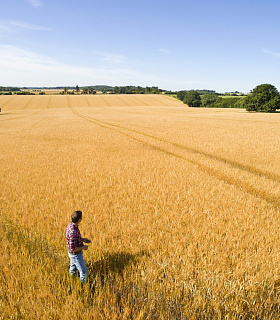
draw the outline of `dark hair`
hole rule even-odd
[[[77,223],[82,217],[82,211],[77,211],[73,212],[71,216],[72,220],[73,223]]]

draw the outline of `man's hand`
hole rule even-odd
[[[83,238],[82,241],[86,243],[91,243],[91,240],[87,238]]]

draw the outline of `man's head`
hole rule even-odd
[[[74,223],[78,223],[82,218],[82,211],[77,211],[73,212],[71,216],[73,224]]]

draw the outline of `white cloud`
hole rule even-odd
[[[105,52],[98,51],[94,51],[93,54],[101,57],[101,61],[111,64],[123,64],[125,59],[124,56],[118,54]]]
[[[169,89],[173,90],[200,87],[207,87],[207,83],[203,83],[198,81],[194,81],[190,79],[175,79],[171,77],[160,77],[156,75],[144,73],[138,70],[117,66],[119,67],[106,65],[103,67],[85,66],[80,66],[67,64],[47,56],[42,55],[32,51],[9,45],[0,45],[0,83],[5,86],[60,86],[69,85],[73,86],[79,83],[79,86],[99,84],[105,84],[115,86],[131,85],[150,86],[157,86],[163,89]]]
[[[262,51],[267,54],[269,54],[275,57],[276,58],[280,58],[280,53],[268,50],[264,48]]]
[[[136,82],[145,79],[146,76],[136,70],[124,68],[105,68],[83,67],[66,64],[49,57],[38,54],[37,53],[9,45],[0,45],[0,71],[1,69],[0,80],[0,84],[19,86],[45,86],[74,85],[78,83],[80,85],[85,85],[103,83],[118,85],[130,83],[131,79],[135,80]]]
[[[4,32],[8,32],[12,30],[10,26],[5,23],[4,24],[1,20],[0,23],[0,34],[2,30],[3,33]]]
[[[159,49],[157,50],[165,54],[171,54],[171,51],[167,49],[165,49],[161,48],[163,49]]]
[[[9,45],[0,45],[0,64],[6,62],[7,64],[11,63],[15,63],[15,67],[22,65],[23,67],[27,65],[31,66],[32,65],[51,65],[53,66],[57,64],[55,60],[52,59],[47,57],[41,56],[33,52],[13,46]]]
[[[42,1],[40,0],[25,0],[32,5],[34,7],[38,7],[43,5]]]
[[[10,21],[7,23],[18,28],[28,30],[35,30],[35,31],[39,30],[44,30],[48,31],[52,30],[51,28],[42,26],[35,25],[27,23],[23,21],[17,20],[13,21]]]
[[[7,32],[11,32],[19,30],[28,31],[51,31],[52,29],[48,27],[31,24],[24,21],[18,20],[11,20],[7,21],[3,20],[1,21],[0,19],[0,32],[2,31]]]

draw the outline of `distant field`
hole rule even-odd
[[[111,95],[37,96],[0,96],[0,138],[0,186],[1,233],[0,278],[0,319],[163,319],[277,319],[280,315],[280,237],[279,233],[280,181],[279,153],[280,147],[280,114],[247,113],[244,109],[219,109],[189,108],[174,98],[162,95]],[[93,240],[89,250],[84,255],[90,272],[89,283],[81,290],[78,279],[68,279],[68,259],[64,233],[71,214],[75,210],[83,210],[84,216],[80,227],[82,235]]]
[[[116,107],[121,106],[126,107],[158,106],[173,106],[180,105],[180,102],[168,96],[158,95],[153,94],[149,95],[133,94],[135,95],[111,95],[43,95],[42,96],[36,95],[19,96],[15,95],[0,95],[0,107],[2,107],[2,111],[34,109],[57,108],[69,108],[69,106],[82,107]]]

